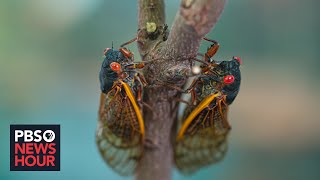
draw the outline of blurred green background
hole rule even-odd
[[[17,179],[31,180],[44,178],[49,179],[68,179],[73,176],[79,179],[131,179],[120,177],[107,167],[99,155],[95,145],[94,137],[96,125],[99,93],[98,72],[103,59],[102,52],[105,47],[110,47],[113,40],[116,47],[135,36],[137,28],[137,1],[120,0],[116,1],[106,0],[0,0],[0,7],[0,162],[0,179],[12,180]],[[233,128],[230,138],[230,148],[225,160],[217,165],[204,169],[192,176],[185,177],[175,171],[173,175],[175,180],[188,179],[201,179],[206,180],[219,179],[223,180],[288,179],[320,179],[320,112],[318,103],[320,99],[320,87],[318,71],[320,64],[318,59],[320,23],[319,0],[270,0],[266,1],[248,0],[229,1],[221,18],[208,37],[218,40],[221,46],[216,59],[229,59],[234,55],[242,57],[244,64],[242,68],[243,81],[239,96],[231,107],[230,122]],[[61,172],[9,172],[9,125],[14,123],[54,123],[61,124]],[[171,25],[179,5],[179,0],[166,0],[167,24]],[[137,54],[136,46],[131,44],[130,48]],[[204,44],[201,49],[203,53],[209,44]]]

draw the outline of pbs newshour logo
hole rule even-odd
[[[60,171],[60,125],[10,125],[10,170],[13,171]]]

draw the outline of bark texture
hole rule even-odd
[[[171,172],[174,165],[172,139],[174,139],[176,134],[174,129],[177,117],[178,102],[174,100],[181,95],[175,90],[158,85],[162,83],[173,83],[178,86],[183,86],[187,79],[187,74],[190,74],[192,63],[191,58],[196,56],[202,39],[214,26],[223,10],[225,4],[225,0],[182,0],[170,32],[165,24],[164,0],[139,0],[138,3],[139,16],[138,23],[139,28],[138,33],[138,48],[143,61],[149,62],[153,60],[151,63],[146,63],[144,70],[144,74],[149,85],[144,91],[143,101],[152,107],[152,111],[150,108],[144,108],[143,114],[145,122],[146,134],[144,155],[140,163],[136,177],[137,180],[167,180],[171,179]]]

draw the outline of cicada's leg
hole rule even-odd
[[[138,37],[136,37],[132,39],[127,42],[123,43],[120,47],[123,47],[127,45],[132,43],[133,42],[137,41]]]
[[[134,76],[133,81],[134,84],[136,80],[137,81],[138,81],[140,86],[146,87],[145,86],[149,84],[147,83],[145,78],[142,74],[138,73],[137,72]]]
[[[172,84],[159,82],[155,85],[158,85],[165,86],[176,90],[181,93],[190,93],[194,88],[197,83],[198,79],[194,79],[192,83],[187,90],[184,90],[181,88]]]
[[[205,55],[205,60],[208,62],[210,62],[210,58],[211,58],[215,55],[219,48],[219,43],[217,41],[209,39],[205,37],[203,39],[205,40],[213,43],[207,50],[206,54]]]
[[[178,92],[183,93],[190,93],[188,91],[184,90],[181,88],[172,84],[166,83],[159,83],[156,85],[160,85],[165,86],[169,88],[171,88],[178,91]]]
[[[203,37],[203,39],[209,42],[213,42],[211,43],[216,44],[219,46],[219,43],[215,40],[210,39],[205,37]]]
[[[133,83],[135,87],[136,95],[136,99],[138,102],[139,103],[141,102],[142,98],[142,92],[143,82],[142,84],[141,80],[139,76],[139,73],[136,73],[133,78]]]
[[[143,75],[138,73],[136,73],[133,79],[133,84],[137,85],[136,86],[136,95],[137,93],[136,98],[137,102],[141,108],[142,105],[147,107],[148,108],[152,111],[153,111],[153,108],[148,104],[142,101],[142,95],[143,87],[147,85],[147,83]],[[138,84],[135,84],[136,81],[138,81]]]
[[[140,69],[144,68],[145,64],[146,63],[141,62],[133,64],[133,67],[136,69]]]
[[[144,68],[145,64],[144,62],[136,62],[134,63],[126,64],[124,67],[128,69],[140,69]]]
[[[197,56],[201,56],[203,60],[205,57],[205,55],[201,53],[197,53]]]
[[[191,91],[191,101],[193,105],[196,105],[197,103],[196,94],[193,88]]]
[[[211,63],[208,62],[197,58],[192,58],[192,60],[202,63],[208,66],[211,66]],[[204,55],[203,54],[203,56],[204,56]]]
[[[125,48],[121,47],[120,49],[119,47],[119,51],[127,58],[132,60],[133,62],[134,58],[133,60],[134,57],[132,52]]]
[[[188,93],[192,91],[198,83],[199,81],[199,79],[194,79],[189,87],[189,89],[188,87],[186,91],[188,92]]]
[[[138,76],[143,86],[149,85],[148,84],[145,78],[142,74],[138,73]]]
[[[124,43],[120,46],[119,51],[122,52],[123,55],[127,58],[132,60],[133,62],[134,60],[134,58],[133,53],[124,47],[125,46],[133,42],[137,41],[138,38],[136,37],[134,38],[129,41]]]
[[[194,91],[194,87],[197,83],[197,79],[195,79],[192,83],[190,87],[186,90],[184,90],[181,88],[172,84],[164,83],[160,83],[160,82],[156,85],[160,85],[168,87],[176,90],[181,93],[191,93],[192,100],[192,104],[191,104],[188,102],[184,100],[177,98],[174,99],[174,100],[185,103],[188,105],[192,105],[195,101],[196,98],[194,97],[196,96]]]
[[[196,94],[195,89],[194,91],[196,85],[199,83],[199,79],[197,78],[198,79],[194,79],[189,87],[186,91],[189,93],[191,93],[191,102],[194,106],[196,103]]]
[[[137,88],[137,97],[136,97],[138,102],[141,102],[142,98],[142,89],[141,85],[138,85]]]

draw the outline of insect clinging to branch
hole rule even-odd
[[[191,101],[185,110],[179,131],[175,142],[174,153],[175,162],[178,169],[184,173],[191,173],[203,167],[220,161],[224,156],[227,150],[227,137],[231,128],[227,117],[229,106],[234,100],[239,91],[241,77],[239,67],[241,63],[241,59],[238,57],[233,57],[231,61],[223,61],[219,62],[212,59],[219,47],[219,44],[215,41],[204,38],[204,39],[213,43],[208,49],[204,56],[204,60],[196,60],[204,63],[200,67],[201,71],[197,78],[192,83],[186,92],[191,92]]]
[[[143,118],[141,112],[141,107],[140,103],[143,91],[143,88],[146,84],[144,77],[136,70],[144,67],[144,63],[135,63],[134,60],[133,53],[126,49],[124,46],[136,40],[136,38],[124,44],[117,51],[112,48],[106,48],[104,52],[105,58],[102,64],[99,76],[101,92],[100,101],[98,127],[96,137],[97,145],[101,155],[108,165],[114,169],[118,173],[122,175],[130,175],[134,173],[143,153],[143,147],[145,132]]]

